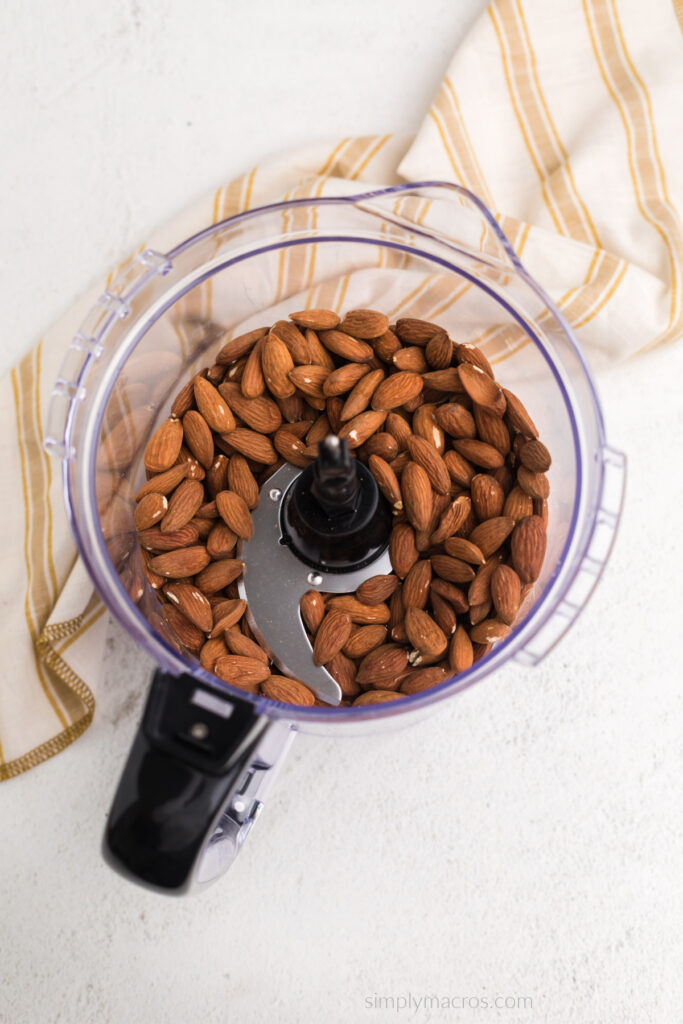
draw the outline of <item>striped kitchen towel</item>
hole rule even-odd
[[[683,144],[679,130],[683,94],[682,0],[570,0],[560,8],[543,0],[494,0],[459,47],[416,137],[392,136],[341,139],[336,145],[319,145],[250,170],[165,226],[144,244],[162,251],[205,225],[276,199],[354,193],[360,183],[390,184],[405,180],[441,179],[460,183],[479,195],[494,212],[523,262],[557,302],[580,338],[594,367],[677,340],[683,332],[682,286],[683,248]],[[73,332],[118,268],[64,317],[1,383],[4,423],[0,477],[4,494],[20,496],[5,523],[5,556],[0,591],[8,643],[0,670],[0,780],[15,776],[67,747],[92,721],[107,618],[76,552],[64,512],[59,471],[42,450],[45,413],[51,387]],[[297,286],[295,268],[289,268],[291,284]]]

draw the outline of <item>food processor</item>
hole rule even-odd
[[[607,445],[600,407],[590,371],[566,319],[521,264],[490,211],[468,190],[448,183],[422,182],[339,196],[301,199],[260,207],[210,226],[164,253],[147,248],[131,260],[100,297],[71,343],[50,401],[45,446],[61,463],[65,503],[80,556],[114,618],[157,664],[144,713],[116,791],[103,842],[104,857],[121,875],[171,895],[203,889],[230,865],[259,815],[267,792],[297,731],[368,734],[413,720],[512,661],[533,667],[552,649],[584,607],[606,564],[619,523],[625,479],[625,456]],[[145,478],[143,449],[185,383],[207,365],[227,339],[306,308],[377,308],[392,318],[415,317],[438,322],[455,341],[478,346],[493,365],[497,379],[527,406],[551,455],[546,561],[513,631],[468,670],[414,695],[359,707],[285,704],[220,681],[181,647],[167,625],[146,578],[134,527],[135,495]],[[287,671],[335,704],[334,679],[314,664],[297,602],[306,590],[347,594],[368,577],[388,571],[388,526],[378,505],[368,513],[361,531],[330,539],[325,520],[304,509],[306,543],[286,543],[295,509],[291,499],[305,469],[285,463],[262,483],[252,537],[241,549],[246,566],[241,593],[248,599],[253,627]],[[348,468],[333,442],[316,469],[329,499]]]

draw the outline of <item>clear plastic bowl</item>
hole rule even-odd
[[[475,196],[458,186],[427,182],[342,197],[293,201],[256,209],[211,226],[165,253],[145,250],[111,283],[74,338],[56,383],[49,412],[46,447],[62,460],[65,501],[80,554],[110,611],[136,642],[169,674],[188,673],[206,685],[254,706],[259,713],[289,721],[306,731],[372,726],[404,718],[452,696],[513,660],[531,666],[538,662],[566,631],[585,604],[604,568],[616,531],[623,497],[624,457],[606,445],[601,412],[592,378],[568,323],[519,262],[492,215]],[[134,533],[132,496],[144,478],[142,454],[148,436],[167,415],[171,400],[193,371],[211,363],[223,329],[242,332],[306,307],[367,308],[438,321],[457,341],[477,343],[493,363],[498,379],[524,401],[553,456],[547,556],[526,617],[487,657],[457,677],[403,700],[355,708],[328,709],[283,705],[236,689],[207,673],[166,634],[154,595],[146,592],[136,604],[128,594],[139,586],[140,568]],[[103,438],[122,421],[128,448],[114,474],[97,471]]]

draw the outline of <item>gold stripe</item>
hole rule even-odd
[[[71,645],[82,637],[102,616],[106,610],[106,605],[100,604],[98,608],[92,613],[90,618],[84,618],[84,621],[80,624],[72,635],[62,643],[59,647],[55,648],[55,653],[61,656]]]
[[[246,211],[250,209],[251,198],[255,177],[257,170],[257,166],[254,166],[248,174],[246,191],[244,200],[242,204],[242,212]]]
[[[46,489],[45,500],[47,521],[46,526],[47,533],[46,546],[48,569],[52,586],[52,602],[55,599],[58,587],[53,554],[53,526],[51,492],[52,479],[50,459],[43,447],[43,433],[40,403],[40,381],[43,338],[37,346],[36,356],[35,412],[39,443],[39,450],[43,460],[46,476]]]
[[[350,176],[350,180],[356,180],[371,160],[372,160],[391,137],[391,135],[389,134],[380,138],[370,149],[366,156],[353,172]]]
[[[671,287],[671,306],[667,328],[639,351],[644,351],[678,335],[680,324],[672,332],[671,328],[676,317],[679,271],[674,254],[674,245],[656,217],[672,223],[676,246],[681,245],[675,216],[668,205],[668,197],[663,198],[659,194],[650,146],[650,136],[644,124],[647,113],[643,100],[632,81],[628,81],[626,47],[621,35],[623,54],[619,52],[614,28],[610,21],[609,10],[604,0],[590,0],[590,11],[587,0],[581,0],[595,58],[605,86],[619,113],[626,137],[628,163],[637,205],[642,216],[660,236],[667,250]],[[658,161],[658,153],[654,125],[651,120],[650,132]],[[641,187],[640,177],[643,185],[649,185],[649,190]]]
[[[464,181],[464,177],[457,163],[449,141],[438,117],[435,109],[431,107],[428,113],[432,118],[436,126],[445,150],[452,167],[456,181],[461,183]]]
[[[33,585],[33,576],[30,553],[31,507],[29,496],[29,490],[27,464],[27,458],[24,444],[21,417],[21,402],[17,371],[16,367],[11,370],[11,379],[15,409],[16,427],[20,464],[25,523],[24,540],[24,557],[27,573],[27,584],[25,593],[24,608],[25,617],[32,643],[32,648],[36,638],[36,632],[31,611],[29,595]],[[63,726],[68,725],[52,694],[43,675],[37,658],[35,658],[36,670],[40,684],[54,713]]]
[[[345,147],[352,141],[352,137],[346,137],[334,147],[328,159],[318,173],[322,177],[325,179],[332,175],[332,171],[334,167],[336,159],[341,150]]]
[[[683,32],[683,0],[673,0],[673,5],[675,14],[678,20],[681,29]]]
[[[471,190],[485,201],[489,207],[493,207],[494,203],[464,121],[460,105],[453,85],[447,76],[443,81],[437,103],[442,96],[444,102],[442,109],[445,123],[454,148],[461,160],[464,173],[464,182]],[[446,109],[446,103],[450,106],[452,113],[450,117]]]

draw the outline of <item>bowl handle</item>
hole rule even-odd
[[[103,856],[111,867],[128,879],[158,891],[178,895],[203,887],[230,866],[260,811],[263,798],[283,760],[294,735],[290,722],[275,721],[256,712],[251,702],[231,699],[187,674],[176,676],[156,671],[144,713],[115,795],[103,841]]]
[[[591,596],[603,572],[611,553],[618,528],[624,499],[626,478],[626,455],[605,444],[596,455],[602,462],[602,478],[594,519],[593,531],[586,549],[579,562],[578,568],[569,587],[558,605],[525,647],[515,655],[515,660],[525,665],[534,665],[544,658],[573,624]]]

